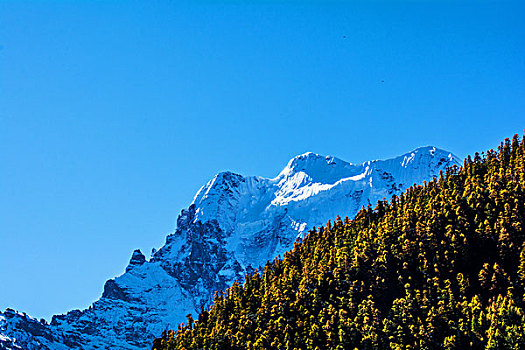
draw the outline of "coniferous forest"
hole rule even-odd
[[[188,322],[177,330],[166,332],[154,342],[153,349],[478,349],[525,349],[525,138],[506,139],[498,149],[468,157],[462,167],[450,169],[438,178],[419,186],[413,186],[402,195],[361,210],[353,220],[339,218],[323,227],[313,230],[289,252],[266,265],[263,270],[246,276],[245,281],[217,294],[210,310],[202,310],[197,321],[188,316]]]

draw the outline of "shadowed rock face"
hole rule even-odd
[[[111,299],[115,300],[130,301],[130,297],[126,294],[125,289],[120,287],[114,280],[109,280],[105,282],[102,298]]]
[[[134,251],[129,263],[126,269],[126,272],[129,272],[132,268],[136,266],[140,266],[146,262],[146,258],[145,257],[139,249],[138,249]]]
[[[227,269],[234,272],[236,279],[242,279],[244,271],[232,253],[226,249],[226,234],[221,228],[216,220],[204,222],[195,219],[196,205],[191,205],[187,210],[183,210],[177,222],[177,229],[173,235],[169,235],[166,242],[183,242],[179,249],[184,252],[181,259],[169,259],[173,254],[178,252],[173,252],[169,243],[168,243],[153,256],[151,262],[159,262],[163,269],[176,279],[185,290],[192,291],[197,308],[206,305],[210,300],[208,291],[222,290],[228,287],[231,282],[231,277],[219,274],[223,270]]]
[[[336,158],[307,153],[293,158],[276,178],[246,177],[229,172],[220,173],[199,190],[190,206],[179,215],[175,232],[167,236],[165,244],[148,259],[138,250],[134,251],[124,274],[105,283],[102,297],[85,310],[74,310],[64,315],[54,316],[49,324],[10,309],[0,315],[0,349],[34,349],[51,350],[74,349],[126,349],[133,350],[150,348],[152,340],[167,328],[176,328],[179,323],[185,321],[188,313],[198,312],[202,306],[210,305],[214,291],[225,289],[236,280],[243,281],[245,275],[293,247],[293,243],[312,227],[324,224],[338,215],[353,217],[361,207],[401,192],[413,184],[429,180],[447,167],[459,164],[459,160],[450,153],[431,147],[423,147],[393,159],[352,164]]]

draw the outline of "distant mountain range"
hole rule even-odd
[[[214,292],[225,289],[237,280],[243,280],[245,275],[292,248],[295,241],[303,236],[311,227],[322,225],[339,215],[353,218],[359,209],[370,204],[374,208],[376,201],[399,194],[412,185],[431,179],[449,167],[460,164],[460,160],[449,152],[433,147],[422,147],[395,158],[352,164],[334,157],[306,153],[293,158],[277,177],[271,179],[255,176],[244,176],[229,172],[219,173],[198,191],[191,205],[179,215],[175,232],[167,236],[165,244],[148,259],[138,250],[134,251],[124,274],[106,282],[102,297],[85,310],[73,310],[64,315],[55,315],[49,323],[10,309],[0,313],[0,349],[52,350],[71,349],[126,349],[133,350],[150,348],[153,340],[165,330],[186,321],[186,314],[197,313],[201,308],[210,304]]]

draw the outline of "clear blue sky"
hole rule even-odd
[[[307,151],[333,155],[352,162],[391,157],[423,145],[435,145],[462,156],[499,145],[499,141],[525,128],[525,3],[493,1],[320,2],[189,2],[159,1],[24,1],[1,1],[0,14],[0,310],[10,306],[40,318],[87,306],[101,294],[104,281],[123,272],[134,248],[141,248],[148,256],[153,246],[158,248],[173,229],[178,212],[190,203],[196,191],[218,171],[229,170],[248,175],[275,176],[292,156]]]

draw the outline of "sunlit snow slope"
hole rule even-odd
[[[246,177],[229,172],[219,173],[198,191],[191,205],[180,214],[175,232],[166,238],[166,243],[148,261],[140,251],[135,251],[124,274],[106,282],[102,297],[88,309],[55,316],[49,324],[9,309],[0,314],[0,349],[64,349],[148,349],[154,338],[167,328],[176,328],[179,323],[185,321],[187,313],[194,313],[210,303],[214,291],[226,288],[235,280],[242,280],[244,275],[291,248],[296,240],[310,228],[324,224],[338,215],[352,218],[362,206],[400,193],[413,184],[429,180],[448,167],[459,164],[459,159],[450,153],[433,147],[422,147],[401,156],[387,160],[371,161],[356,165],[336,158],[307,153],[294,157],[276,178],[270,179],[254,176]]]

